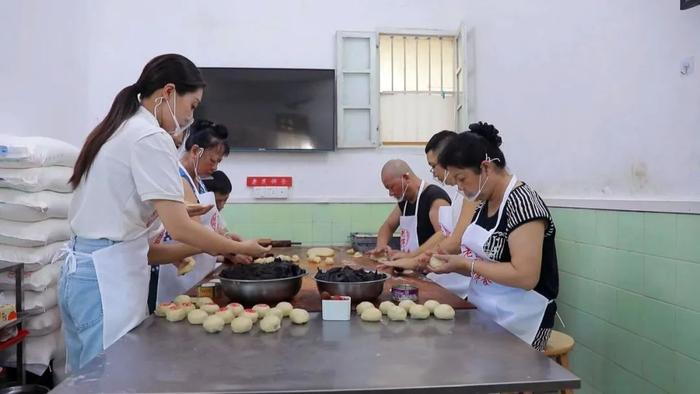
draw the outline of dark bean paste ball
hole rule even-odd
[[[315,277],[317,279],[332,282],[362,282],[380,280],[386,278],[386,274],[375,271],[367,271],[363,269],[354,269],[348,266],[332,268],[324,273],[320,268]]]
[[[243,280],[255,280],[278,279],[292,277],[304,274],[307,272],[297,265],[289,262],[275,260],[275,262],[266,264],[236,264],[224,269],[220,275],[222,278]]]

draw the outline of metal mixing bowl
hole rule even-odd
[[[319,293],[327,292],[331,295],[347,296],[351,297],[353,303],[364,301],[370,301],[375,300],[383,293],[384,283],[390,277],[385,274],[385,278],[373,281],[357,282],[332,282],[314,278],[316,282]]]
[[[222,289],[225,295],[233,302],[237,302],[248,306],[262,303],[269,304],[273,304],[282,301],[289,300],[295,296],[301,288],[302,278],[307,274],[305,273],[292,277],[278,279],[258,280],[245,280],[231,279],[220,277]]]

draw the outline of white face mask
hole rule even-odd
[[[473,194],[466,194],[465,192],[458,189],[460,193],[464,196],[464,198],[471,202],[476,201],[482,191],[488,180],[488,174],[485,179],[484,179],[483,185],[481,181],[482,177],[485,170],[480,172],[479,179],[479,186],[477,192]],[[497,158],[490,158],[487,153],[484,161],[490,163],[496,161],[501,161]]]
[[[448,177],[449,173],[449,171],[447,170],[445,170],[443,178],[441,181],[442,184],[445,185],[446,185],[446,181]]]
[[[407,183],[404,187],[404,183],[403,178],[401,179],[402,185],[402,193],[401,195],[397,200],[398,203],[403,202],[405,199],[405,195],[408,187]]]

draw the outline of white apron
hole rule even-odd
[[[413,252],[419,248],[419,242],[417,230],[418,218],[418,212],[421,193],[423,190],[424,182],[422,180],[416,201],[416,203],[414,215],[410,216],[406,216],[406,208],[408,204],[408,201],[405,202],[402,215],[400,219],[399,227],[400,231],[400,250],[403,252]]]
[[[438,284],[442,287],[452,292],[463,299],[467,297],[467,291],[471,278],[458,273],[453,273],[439,274],[431,272],[425,275],[430,279]],[[445,236],[450,236],[452,233],[460,215],[463,202],[463,197],[458,192],[453,199],[450,207],[439,207],[439,219],[441,230]]]
[[[160,265],[159,272],[157,297],[157,303],[169,302],[179,295],[184,294],[195,286],[214,270],[216,266],[216,257],[205,253],[201,253],[193,257],[197,263],[191,272],[181,276],[177,274],[177,267],[172,264],[166,264]],[[206,227],[211,228],[214,232],[218,227],[218,221],[219,213],[215,205],[215,194],[212,192],[198,193],[199,189],[187,172],[183,171],[187,176],[188,181],[197,195],[199,203],[205,205],[214,205],[210,211],[200,217],[200,223]],[[164,243],[177,242],[167,238]]]
[[[142,236],[134,240],[121,242],[93,252],[92,256],[99,285],[103,311],[103,348],[106,349],[148,317],[148,309],[147,304],[150,273],[147,256],[149,247],[146,233]]]
[[[480,310],[488,315],[500,325],[527,343],[531,345],[535,338],[550,300],[533,290],[527,290],[508,286],[495,283],[477,275],[473,277],[468,290],[468,300]],[[500,223],[508,196],[518,182],[514,174],[504,194],[498,213],[497,222],[493,229],[487,230],[476,224],[478,218],[468,226],[462,238],[462,248],[467,258],[475,255],[488,262],[499,263],[493,262],[483,248],[486,243]],[[484,214],[485,208],[478,215]]]

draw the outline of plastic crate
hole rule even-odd
[[[356,251],[365,252],[375,248],[377,241],[377,234],[363,233],[351,233],[351,244],[352,248]],[[399,236],[393,236],[389,242],[389,246],[393,249],[398,250],[400,249],[400,240]]]

